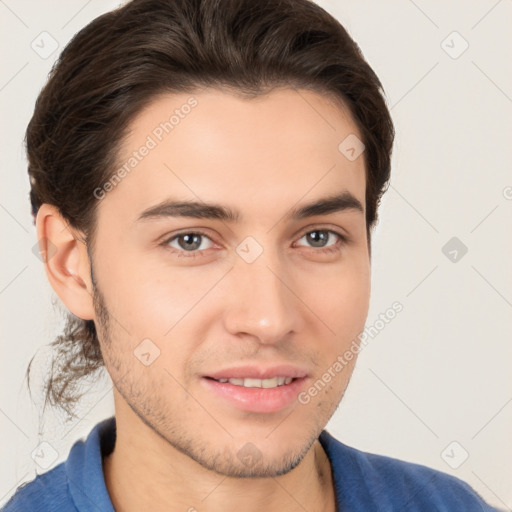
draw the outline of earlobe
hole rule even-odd
[[[86,320],[95,319],[92,295],[92,284],[90,280],[90,264],[85,243],[80,237],[78,232],[72,228],[62,216],[55,206],[44,203],[39,209],[36,220],[37,237],[42,260],[45,266],[45,272],[52,287],[69,311],[79,318]]]

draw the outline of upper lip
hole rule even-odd
[[[264,379],[278,377],[283,377],[302,378],[307,376],[307,372],[297,367],[284,364],[268,367],[263,367],[251,365],[241,366],[223,369],[203,375],[215,379],[245,378]]]

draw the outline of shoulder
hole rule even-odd
[[[102,466],[102,456],[112,450],[115,440],[115,418],[109,418],[97,424],[88,435],[86,440],[80,439],[74,443],[66,460],[50,470],[37,476],[31,481],[20,486],[0,512],[76,512],[80,510],[91,510],[91,506],[95,509],[104,512],[114,512],[104,481]]]
[[[50,471],[36,476],[33,480],[19,486],[15,493],[7,503],[0,510],[0,512],[20,512],[24,511],[39,512],[74,512],[76,511],[68,489],[65,467],[65,463],[61,463]]]
[[[343,444],[326,431],[322,431],[320,440],[331,461],[336,488],[340,495],[340,498],[353,505],[376,506],[375,510],[394,510],[401,509],[411,511],[434,511],[497,512],[497,510],[486,503],[478,493],[462,480],[446,473],[421,465],[382,455],[365,452]]]

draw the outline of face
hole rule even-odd
[[[349,382],[356,357],[340,366],[339,360],[364,328],[370,293],[370,265],[365,219],[365,173],[363,157],[347,159],[338,147],[351,134],[361,137],[348,112],[315,92],[280,89],[249,101],[218,90],[160,96],[134,120],[119,156],[121,172],[99,192],[98,226],[93,257],[96,323],[106,366],[118,393],[118,406],[130,411],[132,417],[204,467],[229,476],[274,476],[288,472],[300,462],[336,409]]]

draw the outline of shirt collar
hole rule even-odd
[[[115,445],[116,433],[116,427],[115,416],[104,420],[95,426],[88,436],[85,442],[81,441],[74,444],[65,465],[70,493],[78,511],[99,512],[115,512],[106,486],[102,461],[103,457],[111,453]],[[335,489],[336,501],[339,505],[342,494],[340,468],[334,462],[334,444],[336,440],[324,429],[319,436],[319,440],[330,462]]]
[[[107,490],[103,470],[102,457],[111,452],[114,446],[116,433],[115,424],[115,417],[111,417],[97,424],[90,433],[85,442],[81,441],[74,444],[65,465],[68,482],[69,490],[77,509],[82,512],[115,512],[114,508]]]

